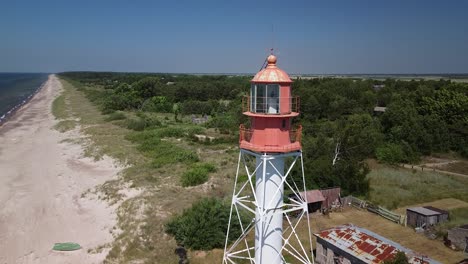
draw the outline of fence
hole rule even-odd
[[[369,203],[370,202],[351,196],[350,196],[342,198],[344,203],[342,204],[352,206],[356,208],[363,209],[381,216],[382,217],[393,222],[406,226],[406,216],[397,214],[383,207]]]

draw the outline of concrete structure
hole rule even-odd
[[[380,263],[386,260],[392,259],[397,252],[401,251],[405,253],[410,263],[419,264],[423,263],[430,264],[438,264],[440,263],[427,257],[416,253],[408,249],[369,230],[349,224],[327,229],[313,235],[317,238],[316,257],[316,264],[341,263],[351,263],[355,264],[374,263]]]
[[[436,223],[444,222],[448,221],[448,212],[431,206],[424,207],[418,207],[408,208],[406,211],[407,225],[414,227],[422,227],[424,228],[428,226],[432,226],[438,224]]]
[[[467,252],[468,254],[468,224],[462,226],[456,227],[449,230],[448,231],[448,235],[447,237],[450,241],[452,245],[453,245],[460,250],[464,250],[466,254]]]
[[[291,119],[299,115],[299,99],[291,95],[291,80],[287,74],[276,66],[277,58],[271,54],[267,59],[268,65],[254,76],[251,82],[250,96],[245,97],[243,103],[243,113],[250,118],[250,128],[241,124],[239,141],[240,149],[238,165],[231,206],[231,213],[226,238],[223,263],[235,263],[240,260],[258,264],[278,264],[286,262],[285,257],[295,259],[301,263],[313,263],[312,239],[306,198],[300,197],[299,192],[305,191],[305,185],[290,184],[287,179],[293,171],[294,166],[300,165],[300,171],[303,182],[305,182],[303,167],[301,147],[301,126],[293,128]],[[234,240],[229,230],[235,220],[241,225],[242,235]],[[309,227],[309,232],[298,234],[295,229],[303,218]],[[245,227],[240,219],[240,214],[250,214],[253,221]],[[239,172],[242,168],[248,176],[246,181],[240,182]],[[287,199],[283,196],[286,190],[294,195],[297,199]],[[298,235],[306,235],[301,238],[309,242],[305,246]]]

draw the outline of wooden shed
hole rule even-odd
[[[426,228],[424,227],[435,225],[439,223],[448,221],[448,212],[431,206],[427,206],[423,207],[418,207],[408,208],[406,211],[407,225],[414,227],[419,227]]]
[[[320,191],[325,199],[322,204],[322,209],[331,209],[336,208],[341,206],[341,191],[340,187],[332,187],[334,188],[321,189]]]
[[[301,192],[299,194],[302,198],[303,199],[307,201],[308,205],[308,209],[309,213],[312,213],[322,208],[322,202],[326,200],[325,199],[320,190],[309,190],[311,191]]]

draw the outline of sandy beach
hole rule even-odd
[[[107,254],[107,249],[97,253],[88,252],[113,240],[110,231],[116,223],[115,209],[93,195],[81,195],[86,191],[108,180],[116,177],[120,169],[112,159],[106,157],[98,161],[83,157],[82,146],[62,140],[81,136],[77,130],[61,133],[52,128],[57,122],[51,112],[51,106],[54,99],[60,94],[62,87],[57,77],[51,75],[41,91],[6,123],[0,127],[0,264],[21,263],[101,263]],[[82,249],[71,252],[57,252],[51,250],[55,242],[75,242],[81,245]]]

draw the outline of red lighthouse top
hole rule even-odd
[[[275,55],[270,55],[267,59],[268,64],[267,67],[256,74],[252,81],[253,82],[262,83],[260,82],[273,83],[292,83],[292,82],[287,73],[282,70],[276,66],[277,59]]]
[[[247,128],[243,125],[240,126],[240,147],[246,149],[257,152],[268,153],[282,153],[301,150],[300,142],[302,129],[300,125],[296,128],[292,128],[291,119],[299,114],[299,97],[291,97],[291,85],[292,81],[289,77],[288,74],[276,66],[277,59],[275,55],[270,55],[267,59],[268,65],[254,76],[251,82],[250,96],[245,97],[243,103],[243,110],[244,114],[250,117],[251,128]]]

